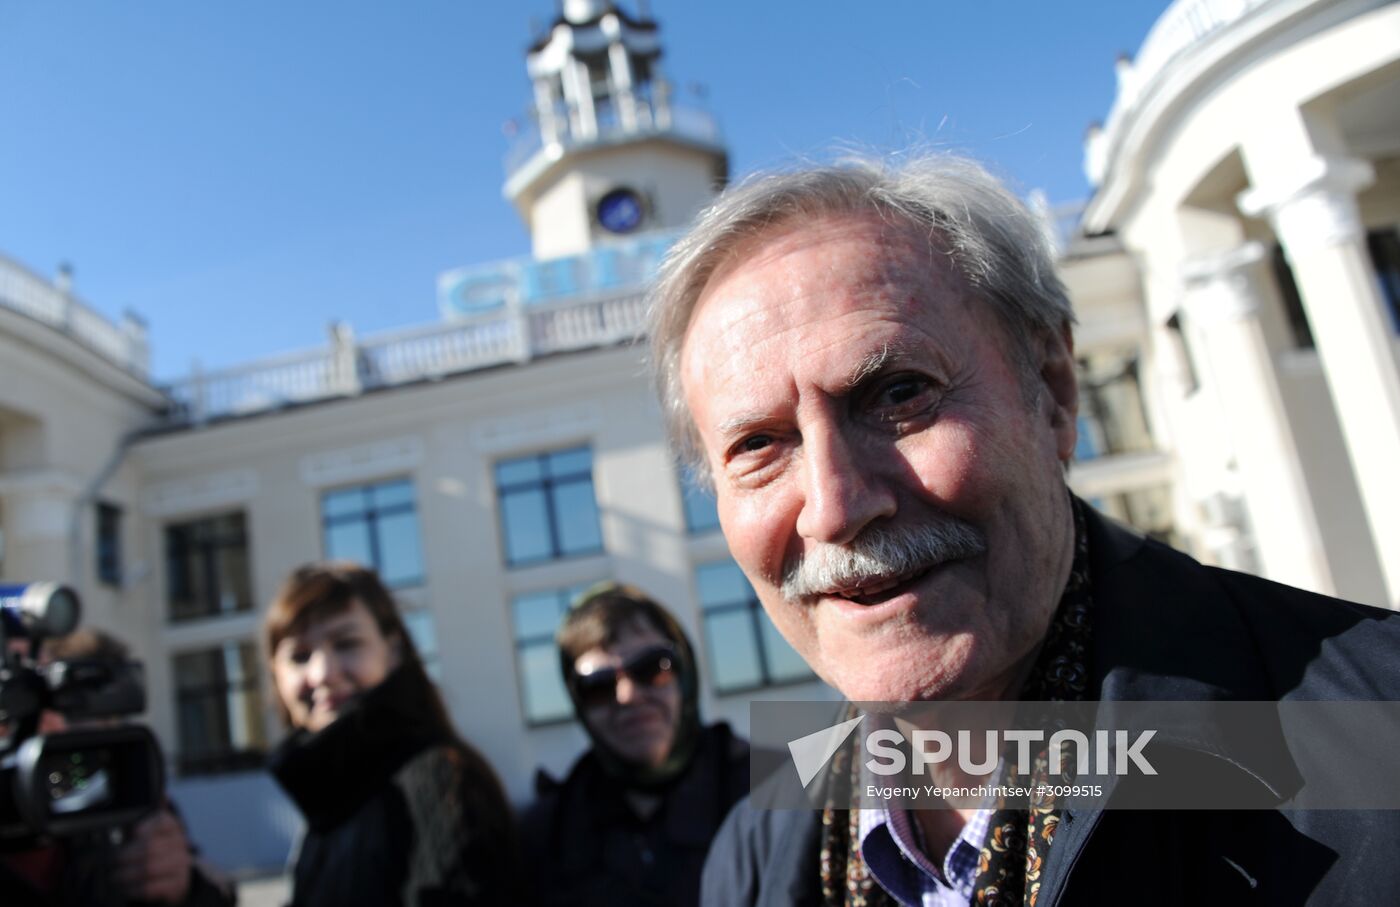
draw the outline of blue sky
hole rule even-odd
[[[529,238],[500,191],[506,122],[523,114],[529,95],[523,56],[532,21],[547,23],[556,7],[552,0],[364,2],[357,0],[57,3],[0,0],[0,251],[47,276],[61,260],[73,263],[79,295],[110,317],[130,307],[150,321],[155,376],[177,377],[196,359],[210,369],[325,342],[327,322],[347,319],[361,335],[436,320],[435,277],[444,269],[527,253]],[[1082,139],[1089,122],[1105,118],[1114,95],[1114,59],[1135,51],[1166,4],[1162,0],[1066,3],[869,0],[863,3],[714,0],[651,0],[650,9],[662,25],[667,75],[690,96],[696,85],[722,125],[735,175],[846,145],[893,150],[915,141],[950,147],[983,159],[1023,190],[1041,188],[1055,202],[1083,197]]]

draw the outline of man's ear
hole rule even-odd
[[[1055,438],[1057,456],[1063,462],[1069,462],[1075,449],[1077,437],[1078,390],[1074,355],[1073,338],[1070,325],[1066,323],[1057,330],[1046,332],[1040,337],[1041,355],[1039,378],[1044,390],[1041,402],[1042,407],[1047,413]]]

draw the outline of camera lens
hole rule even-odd
[[[76,751],[54,753],[52,760],[44,760],[40,767],[48,782],[49,809],[53,814],[72,815],[109,803],[114,798],[109,769],[110,753],[104,750]]]

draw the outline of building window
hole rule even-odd
[[[1099,456],[1151,451],[1153,445],[1140,385],[1137,354],[1105,353],[1077,360],[1077,373],[1079,388],[1078,436],[1074,457],[1082,462]]]
[[[714,494],[703,487],[699,481],[690,470],[686,469],[682,474],[680,480],[686,528],[690,534],[698,534],[710,532],[719,528],[719,522]]]
[[[1400,331],[1400,229],[1389,228],[1369,231],[1367,238],[1367,245],[1376,273],[1382,296],[1391,318],[1392,331]]]
[[[179,748],[178,760],[182,773],[193,774],[260,768],[265,758],[266,741],[262,722],[257,648],[250,641],[226,642],[218,647],[177,654],[173,659],[176,695]]]
[[[555,637],[562,619],[574,599],[593,584],[589,583],[562,589],[544,591],[518,596],[512,603],[512,623],[516,646],[517,666],[524,715],[528,724],[542,724],[572,719],[574,712],[561,675],[559,656]]]
[[[118,586],[122,583],[122,558],[121,535],[122,509],[106,502],[98,502],[96,515],[97,519],[96,546],[96,570],[99,581],[107,585]]]
[[[603,550],[598,510],[595,500],[592,473],[592,452],[587,446],[512,459],[496,463],[495,474],[507,565],[515,566],[561,558],[598,553]]]
[[[253,607],[245,516],[241,512],[167,526],[165,532],[167,577],[171,621],[180,621],[250,610]]]
[[[326,492],[322,498],[322,520],[325,555],[329,558],[349,560],[373,568],[388,587],[399,588],[422,585],[424,580],[420,539],[413,484],[408,478]]]
[[[779,633],[765,614],[753,589],[737,565],[731,560],[697,566],[696,576],[703,617],[709,673],[718,694],[734,693],[777,684],[805,681],[813,676],[808,666]]]
[[[402,620],[423,664],[426,671],[433,680],[440,681],[440,669],[439,654],[434,620],[431,611],[425,607],[401,610]]]

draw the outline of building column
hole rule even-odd
[[[75,563],[71,543],[70,530],[75,506],[81,494],[81,485],[75,478],[56,470],[34,470],[0,475],[0,513],[3,513],[5,578],[14,581],[55,581],[67,583],[82,591],[85,587],[87,564],[76,564],[84,575],[71,576]]]
[[[571,137],[577,141],[586,141],[595,138],[599,132],[592,92],[591,78],[586,62],[571,56],[566,62],[562,71],[563,86],[566,98],[571,99]]]
[[[635,100],[631,61],[627,47],[618,39],[609,45],[609,55],[613,100],[616,106],[619,124],[624,132],[631,133],[636,131],[638,125],[637,108]]]
[[[1181,269],[1187,310],[1206,338],[1215,387],[1227,416],[1239,477],[1249,513],[1249,523],[1262,571],[1270,579],[1326,594],[1336,591],[1319,527],[1275,373],[1273,359],[1259,319],[1257,271],[1267,254],[1262,244],[1251,242],[1223,254],[1188,260]]]
[[[1249,216],[1267,216],[1290,262],[1339,418],[1387,585],[1387,605],[1400,608],[1400,369],[1397,365],[1393,334],[1367,247],[1355,193],[1374,181],[1374,170],[1366,161],[1314,154],[1292,170],[1291,183],[1275,171],[1275,180],[1262,182],[1239,196],[1240,209]]]
[[[557,101],[553,77],[549,75],[540,75],[533,80],[536,118],[542,145],[548,146],[559,140],[559,129]]]

